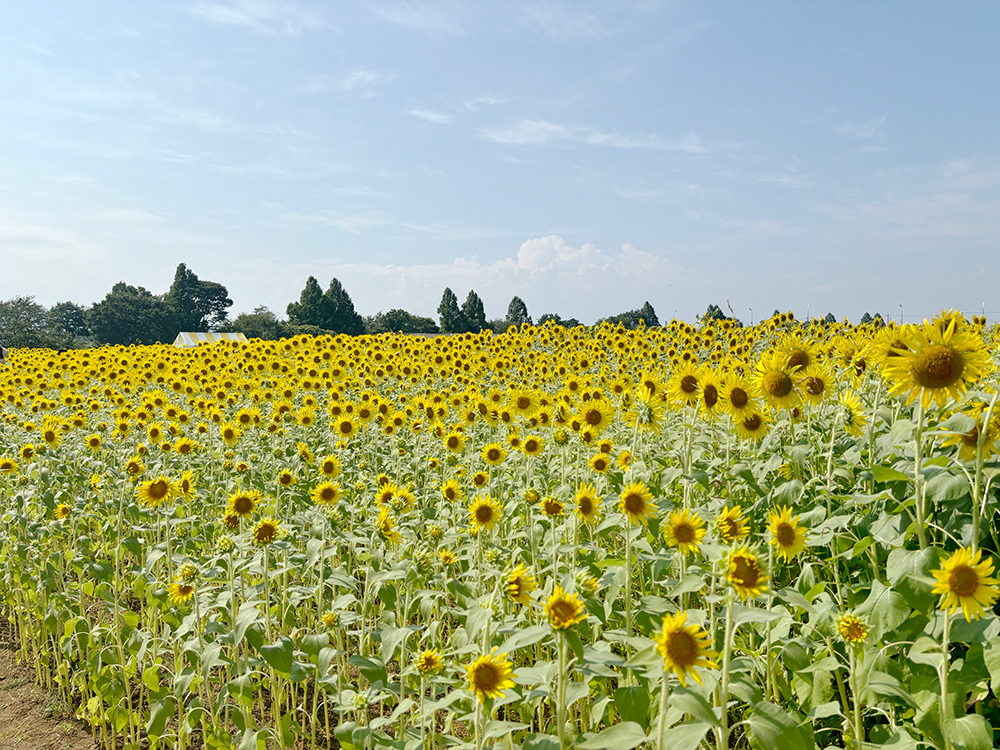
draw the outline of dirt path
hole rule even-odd
[[[0,750],[93,750],[96,746],[84,726],[69,714],[66,708],[47,701],[45,692],[34,684],[34,670],[25,664],[17,662],[12,643],[5,637],[8,633],[0,632]]]

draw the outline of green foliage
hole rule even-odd
[[[488,325],[482,300],[474,290],[470,290],[465,301],[462,306],[461,311],[467,326],[467,330],[478,333],[489,326]]]
[[[183,262],[176,267],[174,280],[165,298],[174,315],[175,324],[179,331],[193,332],[215,330],[226,323],[228,309],[233,303],[229,297],[226,287],[216,282],[200,280]]]
[[[87,313],[87,322],[96,340],[104,344],[151,344],[159,342],[171,342],[178,332],[173,311],[163,297],[154,295],[143,287],[135,287],[119,281],[102,301],[94,304]]]
[[[574,318],[563,319],[561,316],[555,313],[546,313],[541,316],[538,321],[539,326],[551,321],[556,325],[560,325],[566,328],[573,328],[582,325],[578,319]]]
[[[0,302],[0,344],[8,348],[28,348],[44,346],[44,334],[46,323],[46,312],[43,306],[35,302],[33,296],[22,296]]]
[[[507,326],[520,326],[526,324],[531,325],[532,321],[525,303],[520,297],[514,296],[508,306],[505,322]]]
[[[290,303],[287,308],[289,323],[294,326],[312,326],[327,331],[352,335],[359,335],[365,333],[364,319],[356,312],[351,298],[338,279],[332,278],[325,294],[321,289],[315,277],[311,276],[307,280],[306,285],[300,295],[299,301]]]
[[[249,338],[257,338],[265,340],[274,340],[288,335],[288,324],[279,320],[274,312],[265,306],[258,306],[250,313],[241,313],[230,323],[221,329],[225,331],[240,332]]]
[[[440,322],[440,331],[443,333],[464,333],[470,329],[464,315],[459,307],[457,298],[454,293],[450,288],[445,288],[442,298],[437,310]]]
[[[365,320],[366,332],[372,334],[397,332],[402,333],[439,333],[439,326],[430,318],[414,315],[404,310],[396,308],[385,313],[381,312]]]
[[[639,309],[629,311],[596,321],[599,323],[606,322],[614,326],[620,325],[629,330],[635,330],[643,326],[648,328],[660,325],[659,321],[654,309],[647,300],[643,306]]]

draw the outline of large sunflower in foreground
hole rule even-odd
[[[755,371],[754,383],[758,393],[776,409],[783,409],[790,410],[799,404],[801,396],[796,387],[797,372],[800,368],[788,364],[786,355],[780,352],[772,352],[761,357],[756,366]]]
[[[564,591],[557,583],[551,596],[547,599],[544,609],[545,614],[553,628],[559,630],[566,629],[586,619],[587,615],[583,602],[576,593]]]
[[[791,560],[806,548],[806,529],[798,525],[798,515],[793,517],[791,508],[784,506],[775,511],[770,512],[768,518],[770,531],[772,536],[770,544],[777,547],[778,553],[786,562]]]
[[[710,649],[709,635],[697,624],[686,625],[686,612],[679,612],[674,615],[664,617],[661,633],[653,638],[664,661],[665,671],[672,671],[677,675],[682,686],[686,686],[686,676],[690,675],[699,684],[703,683],[695,667],[718,669],[718,664],[711,659],[719,654]]]
[[[968,386],[980,380],[993,366],[980,336],[969,329],[958,329],[954,322],[944,329],[927,321],[922,326],[905,326],[900,332],[900,341],[906,348],[893,348],[883,367],[883,374],[891,382],[890,395],[905,395],[907,405],[918,399],[925,410],[932,402],[942,407],[949,398],[960,399]]]
[[[479,493],[469,505],[468,510],[472,533],[477,534],[481,531],[491,531],[502,515],[502,508],[498,501],[487,494]]]
[[[167,478],[161,475],[155,479],[142,482],[137,488],[136,493],[140,501],[148,507],[156,507],[172,499],[176,492],[176,488],[173,482]]]
[[[672,547],[676,546],[681,553],[685,555],[697,552],[706,532],[704,521],[699,514],[688,509],[683,509],[676,511],[672,511],[669,515],[663,531],[664,538],[668,546]]]
[[[484,702],[489,698],[497,698],[502,697],[503,691],[514,686],[512,664],[506,657],[505,653],[497,654],[495,648],[488,654],[484,654],[465,667],[467,671],[468,687],[477,697],[480,702]]]
[[[942,569],[933,570],[932,574],[937,581],[931,592],[942,595],[939,608],[953,614],[960,607],[966,620],[980,619],[987,606],[991,608],[998,597],[997,580],[993,578],[994,564],[992,560],[981,560],[983,551],[979,550],[973,555],[969,548],[961,548],[942,563]]]

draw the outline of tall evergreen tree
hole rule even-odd
[[[644,304],[638,313],[638,317],[644,322],[646,327],[659,327],[660,323],[656,314],[653,308],[649,302],[645,300]]]
[[[309,276],[298,302],[289,303],[286,310],[290,323],[297,325],[312,325],[329,330],[329,325],[332,321],[329,299],[324,297],[323,291],[315,277]]]
[[[351,298],[338,279],[332,278],[324,297],[331,316],[329,330],[350,335],[360,335],[365,333],[364,321],[361,315],[356,312]]]
[[[468,331],[469,328],[461,309],[459,307],[457,298],[453,291],[449,288],[445,288],[437,311],[439,315],[440,325],[440,329],[442,333],[462,333]]]
[[[479,332],[488,327],[488,325],[482,300],[474,290],[470,290],[464,303],[460,309],[465,319],[468,329],[473,332]]]
[[[519,326],[525,323],[531,325],[532,321],[525,303],[520,297],[514,296],[509,304],[505,321],[508,326]]]
[[[216,282],[202,280],[182,262],[177,266],[173,283],[165,298],[166,302],[173,311],[176,325],[180,331],[200,331],[217,328],[226,322],[228,309],[233,303],[225,286]]]

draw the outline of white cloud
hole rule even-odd
[[[453,121],[453,117],[447,114],[425,109],[415,108],[408,110],[408,114],[416,118],[437,124],[451,124]]]
[[[259,32],[297,34],[305,30],[326,26],[321,11],[303,7],[289,0],[233,0],[227,3],[221,2],[210,2],[206,0],[195,4],[187,8],[189,13],[216,23],[239,26],[252,29]]]
[[[463,106],[467,109],[475,112],[484,106],[492,106],[507,103],[511,100],[507,99],[489,96],[483,96],[481,97],[476,97],[465,101]]]
[[[346,91],[359,91],[366,92],[376,83],[387,80],[387,76],[371,70],[363,69],[358,69],[351,72],[340,81],[340,87]]]
[[[406,0],[389,4],[383,4],[373,8],[374,12],[386,20],[399,25],[423,31],[463,34],[464,30],[458,20],[456,11],[450,12],[443,8],[422,2],[411,2]]]
[[[863,122],[849,121],[841,124],[838,129],[839,133],[846,136],[863,139],[876,139],[880,140],[884,138],[884,127],[886,123],[886,116],[884,115]]]
[[[641,136],[622,133],[618,131],[603,131],[589,126],[567,125],[541,120],[520,119],[508,127],[484,128],[479,131],[486,140],[507,145],[544,145],[555,142],[576,143],[626,149],[640,149],[674,151],[692,154],[704,154],[710,149],[693,133],[680,139],[669,141],[654,134]]]

